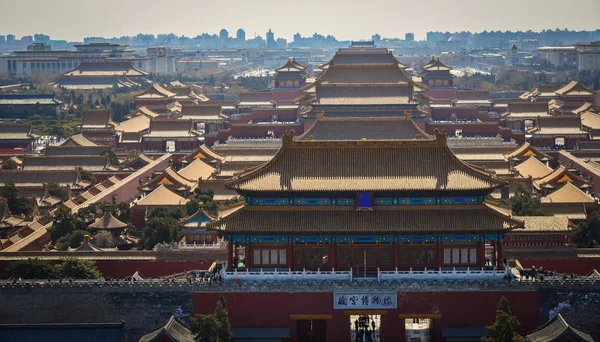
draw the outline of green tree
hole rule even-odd
[[[191,329],[192,333],[196,335],[196,341],[201,342],[224,342],[219,337],[220,324],[215,315],[211,314],[207,315],[196,315],[191,321]]]
[[[482,342],[519,342],[524,341],[523,337],[516,332],[520,325],[518,320],[511,312],[508,302],[504,296],[499,300],[496,319],[494,324],[490,326],[486,326],[486,336],[482,338]]]
[[[37,279],[54,278],[56,275],[56,269],[49,261],[45,260],[41,260],[37,258],[33,259],[30,258],[26,260],[21,260],[10,262],[8,268],[8,272],[11,276],[16,278],[31,279]]]
[[[86,207],[79,209],[76,215],[78,219],[82,222],[82,224],[86,226],[90,224],[98,217],[99,217],[98,210],[98,204],[96,203],[97,204],[92,204]]]
[[[120,164],[120,163],[117,156],[115,152],[110,149],[106,149],[101,152],[100,155],[103,156],[107,155],[109,159],[111,165],[115,166],[119,166]]]
[[[214,75],[210,75],[210,76],[207,81],[207,84],[212,87],[214,87],[216,84],[216,79]]]
[[[203,315],[197,315],[191,319],[191,330],[196,336],[197,341],[208,342],[228,342],[232,340],[232,331],[224,297],[221,295],[217,303],[216,309],[213,314]]]
[[[214,191],[210,189],[205,189],[197,188],[195,191],[196,198],[201,201],[204,202],[210,201],[213,200],[214,196]]]
[[[590,213],[585,221],[581,222],[575,232],[573,238],[576,245],[581,248],[589,248],[598,247],[600,244],[600,211],[595,211]]]
[[[186,205],[186,212],[188,216],[190,216],[197,212],[200,207],[200,202],[196,199],[191,199]]]
[[[68,190],[65,188],[61,187],[58,183],[52,182],[51,182],[47,184],[47,186],[49,195],[60,198],[64,201],[68,200]]]
[[[173,210],[169,210],[163,207],[158,207],[160,208],[155,208],[150,214],[148,217],[149,219],[156,218],[170,218],[176,220],[183,218],[183,215],[179,209]]]
[[[2,170],[14,170],[18,168],[18,166],[16,162],[11,159],[8,159],[4,161],[1,166]]]
[[[157,243],[170,243],[176,241],[180,241],[183,237],[184,234],[182,229],[176,220],[170,217],[156,217],[149,220],[140,243],[141,247],[150,251]]]
[[[259,76],[252,76],[248,77],[241,77],[237,79],[243,87],[251,90],[252,91],[263,91],[269,89],[271,81],[271,77]]]
[[[53,222],[53,226],[51,230],[51,240],[55,242],[60,238],[72,234],[76,230],[85,230],[85,223],[80,220],[82,219],[71,214],[70,210],[65,208],[60,208],[56,211]]]
[[[128,203],[124,202],[120,202],[117,207],[117,218],[121,221],[126,223],[130,221],[131,219],[131,209]]]
[[[92,172],[81,168],[79,168],[81,180],[82,180],[87,182],[96,183],[96,179]]]
[[[218,215],[219,203],[213,200],[214,196],[214,191],[210,189],[201,189],[199,188],[195,190],[195,196],[198,200],[202,202],[202,206],[204,210],[214,215]]]
[[[229,316],[225,299],[223,295],[221,295],[218,301],[214,314],[216,318],[219,323],[218,335],[221,341],[232,341],[232,328],[229,320]]]
[[[62,278],[87,279],[98,279],[102,277],[102,275],[95,265],[95,261],[88,260],[84,260],[74,257],[68,257],[63,260],[62,264],[58,268],[57,274]]]
[[[208,201],[210,202],[205,202],[203,205],[203,209],[207,212],[215,216],[218,216],[219,206],[218,202],[214,201]]]
[[[19,191],[15,186],[14,182],[10,181],[4,185],[0,191],[0,196],[5,199],[10,210],[12,215],[28,215],[31,213],[32,207],[30,203],[26,198],[19,195]]]
[[[547,214],[542,211],[540,207],[540,202],[539,198],[532,196],[532,194],[526,191],[523,187],[519,185],[514,195],[511,199],[511,202],[513,215],[520,216],[546,216]]]
[[[56,247],[60,250],[67,250],[70,248],[76,248],[80,246],[88,232],[81,230],[74,230],[73,232],[59,238],[56,243]]]

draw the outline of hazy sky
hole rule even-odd
[[[144,33],[171,33],[193,37],[203,32],[216,33],[225,27],[233,37],[238,28],[244,28],[247,38],[252,38],[255,34],[263,37],[270,27],[277,37],[292,39],[293,34],[298,32],[305,36],[315,33],[332,34],[339,39],[365,39],[378,32],[382,37],[404,37],[405,32],[413,32],[418,40],[424,39],[427,31],[533,30],[564,28],[579,30],[591,30],[599,28],[600,0],[452,0],[263,0],[210,0],[206,1],[172,0],[23,0],[17,1],[1,0],[4,4],[0,19],[0,34],[12,33],[20,37],[27,34],[42,33],[49,34],[53,39],[82,40],[86,36],[100,36],[111,37]]]

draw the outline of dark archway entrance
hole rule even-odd
[[[316,342],[326,342],[326,320],[297,320],[297,341]]]

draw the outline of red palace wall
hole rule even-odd
[[[414,315],[415,317],[427,315],[438,315],[434,322],[434,340],[441,340],[442,327],[484,327],[494,322],[498,302],[503,294],[508,300],[512,311],[518,318],[521,324],[520,333],[524,334],[538,328],[538,296],[536,291],[470,291],[452,292],[398,292],[398,309],[386,311],[382,318],[382,325],[381,329],[382,341],[404,341],[404,318],[398,318],[398,314]],[[329,292],[317,293],[295,292],[282,293],[246,292],[240,293],[228,292],[223,294],[227,302],[231,323],[234,328],[290,328],[291,341],[296,341],[296,321],[291,319],[289,315],[331,315],[326,324],[327,341],[350,341],[350,320],[343,310],[333,310],[333,294]],[[195,292],[193,296],[193,314],[206,314],[214,312],[217,300],[222,293],[213,293]],[[368,309],[360,312],[368,314]]]
[[[456,100],[457,98],[457,94],[456,90],[452,89],[448,90],[444,89],[431,89],[425,93],[427,94],[427,95],[436,100]]]
[[[230,123],[236,123],[240,122],[242,123],[246,123],[251,120],[271,120],[271,116],[275,114],[278,115],[278,121],[292,121],[297,119],[298,115],[296,109],[280,109],[274,108],[272,109],[253,109],[250,115],[245,114],[238,119],[230,119]]]
[[[129,261],[107,260],[98,260],[95,264],[104,277],[123,278],[133,275],[138,270],[143,276],[152,278],[166,276],[186,271],[197,270],[207,270],[213,263],[209,261],[139,261],[133,260]],[[8,279],[9,275],[7,269],[9,265],[9,261],[0,261],[0,279]]]
[[[451,114],[456,114],[457,119],[467,119],[476,118],[484,122],[497,122],[500,120],[496,117],[491,117],[486,113],[480,113],[477,108],[455,107],[432,107],[431,110],[431,115],[432,119],[451,119]]]
[[[556,272],[568,274],[582,275],[586,275],[594,269],[600,270],[600,259],[591,259],[557,260],[544,260],[524,259],[518,258],[521,265],[525,268],[530,268],[534,266],[538,269],[543,266],[545,269]]]
[[[475,123],[463,122],[453,123],[431,122],[425,122],[426,133],[433,134],[435,129],[446,132],[450,136],[454,136],[457,129],[461,129],[463,136],[495,136],[501,133],[501,129],[497,123]]]
[[[555,144],[555,140],[554,137],[535,137],[535,136],[531,138],[531,144],[535,147],[545,147],[554,148]],[[582,137],[578,138],[566,137],[564,143],[565,141],[565,149],[572,149],[576,148],[578,142],[588,140],[588,139]]]
[[[274,131],[276,136],[280,137],[285,134],[291,130],[298,131],[302,129],[302,124],[298,123],[296,124],[291,124],[281,125],[275,124],[271,125],[265,124],[264,125],[260,124],[237,126],[239,125],[232,125],[229,135],[235,137],[243,137],[262,138],[267,137],[267,131]]]
[[[121,278],[127,277],[132,275],[138,270],[143,276],[152,278],[165,276],[186,271],[197,270],[207,270],[212,264],[212,262],[204,261],[193,262],[191,261],[156,261],[152,262],[146,261],[112,261],[98,260],[95,264],[104,277]]]

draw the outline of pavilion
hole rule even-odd
[[[55,86],[60,88],[89,90],[96,89],[109,89],[114,87],[123,88],[132,88],[139,87],[144,84],[147,80],[148,73],[133,66],[130,60],[124,59],[116,59],[114,60],[92,61],[84,61],[80,64],[76,68],[61,75]]]
[[[112,121],[111,111],[110,110],[87,110],[82,113],[81,134],[91,141],[99,145],[111,147],[115,147],[117,134],[116,134],[115,129],[116,123]]]
[[[423,84],[431,88],[449,88],[453,87],[453,76],[450,72],[453,68],[450,67],[441,62],[439,58],[432,57],[432,60],[426,64],[422,66],[422,70],[421,77]]]
[[[34,147],[34,141],[37,136],[33,132],[31,124],[17,123],[0,123],[0,150],[6,150],[15,153],[19,151],[24,152],[31,151]]]
[[[107,209],[102,216],[96,219],[93,223],[88,226],[88,230],[93,231],[108,231],[116,237],[120,236],[123,229],[127,227],[127,223],[122,222],[113,216],[109,209]]]
[[[303,104],[311,109],[304,113],[306,124],[310,125],[315,120],[317,112],[324,112],[326,116],[358,117],[363,116],[373,117],[396,116],[404,116],[405,112],[411,112],[416,121],[424,118],[425,114],[418,109],[419,102],[415,98],[415,88],[421,88],[425,86],[415,83],[405,70],[409,67],[398,61],[391,51],[386,48],[377,48],[372,45],[368,46],[354,44],[348,48],[340,48],[328,63],[320,67],[325,70],[316,81],[303,87],[301,91],[305,93],[305,100],[300,99],[298,103]]]
[[[274,87],[273,91],[297,91],[306,84],[306,80],[308,76],[307,71],[307,67],[299,63],[291,56],[284,65],[275,69],[276,74],[273,78],[274,82]]]

